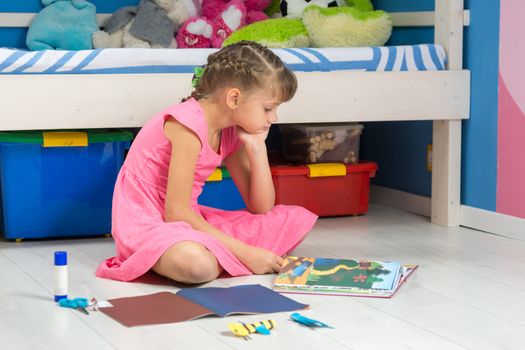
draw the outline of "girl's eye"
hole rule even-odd
[[[271,112],[272,108],[268,108],[266,107],[264,108],[265,112]]]

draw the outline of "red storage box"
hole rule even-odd
[[[371,162],[361,162],[357,164],[341,164],[325,163],[311,164],[303,166],[275,165],[271,167],[272,176],[276,194],[276,204],[289,204],[302,206],[320,216],[334,216],[364,214],[368,210],[370,178],[375,176],[378,164]]]

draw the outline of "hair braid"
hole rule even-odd
[[[294,74],[283,64],[279,57],[266,47],[252,41],[241,41],[225,47],[209,56],[202,75],[196,85],[190,97],[185,99],[192,97],[198,100],[206,98],[222,87],[230,85],[236,86],[240,89],[248,92],[258,88],[265,88],[272,87],[283,102],[291,99],[295,93],[297,86],[297,81]]]

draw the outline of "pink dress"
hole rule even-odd
[[[213,150],[207,140],[208,129],[201,106],[196,100],[192,99],[173,106],[155,116],[145,124],[135,139],[118,176],[114,190],[112,216],[112,234],[116,243],[117,256],[108,259],[100,264],[96,272],[97,276],[125,281],[133,280],[147,272],[168,248],[181,241],[191,241],[200,243],[213,253],[224,270],[232,276],[248,275],[252,272],[244,265],[217,239],[210,234],[195,230],[185,222],[164,222],[164,211],[169,162],[171,154],[171,144],[163,132],[164,123],[170,116],[193,131],[199,137],[202,146],[197,160],[192,191],[191,208],[221,231],[249,244],[269,250],[280,256],[294,249],[303,239],[315,223],[317,216],[302,207],[277,205],[266,214],[252,214],[246,210],[228,211],[197,205],[197,199],[207,178],[221,162],[225,158],[241,146],[234,127],[223,129],[219,153]]]

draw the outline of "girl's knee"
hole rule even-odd
[[[180,282],[194,284],[208,282],[218,277],[222,269],[220,267],[214,255],[200,244],[192,242],[182,242],[175,245],[166,251],[159,261],[154,267],[154,271]]]

